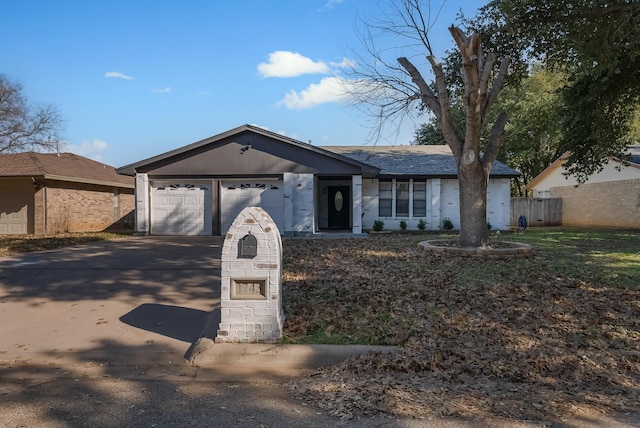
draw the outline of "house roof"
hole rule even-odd
[[[378,169],[370,165],[349,157],[343,156],[337,153],[276,133],[248,124],[246,124],[230,130],[162,154],[134,163],[118,168],[117,172],[121,174],[130,175],[134,175],[137,170],[146,168],[151,165],[167,161],[173,158],[177,158],[190,152],[196,152],[208,146],[227,139],[234,137],[239,134],[249,132],[286,143],[293,147],[302,149],[335,159],[347,164],[355,166],[362,169],[364,173],[373,174],[377,174]]]
[[[457,177],[457,168],[455,159],[448,145],[399,145],[395,146],[327,146],[326,149],[380,168],[380,176],[419,176],[442,177]],[[497,161],[492,166],[491,177],[515,177],[519,175],[517,171]]]
[[[556,169],[562,167],[566,160],[570,155],[569,151],[564,153],[528,183],[525,185],[525,189],[534,189],[547,177]],[[622,162],[631,167],[640,169],[640,146],[629,146],[627,152],[630,157]],[[611,157],[608,159],[618,163],[622,163],[619,159]]]
[[[133,188],[134,184],[132,178],[117,174],[114,167],[71,153],[50,153],[24,152],[22,153],[0,154],[0,177],[40,177],[53,180],[77,182],[128,188]]]
[[[640,167],[640,146],[629,146],[628,149],[629,158],[628,160],[632,166],[639,167]]]

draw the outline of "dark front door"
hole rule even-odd
[[[349,220],[350,212],[349,208],[350,204],[349,186],[328,186],[328,224],[330,229],[349,229]]]

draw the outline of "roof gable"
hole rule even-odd
[[[0,177],[11,177],[36,176],[54,180],[80,182],[107,185],[121,185],[128,188],[133,188],[133,180],[117,173],[114,167],[71,153],[50,153],[24,152],[20,153],[4,154],[0,155]]]
[[[379,170],[367,164],[300,141],[249,125],[244,125],[237,128],[177,149],[118,169],[121,174],[133,175],[137,172],[143,172],[154,175],[206,175],[226,176],[260,174],[260,175],[281,174],[285,172],[325,174],[352,174],[375,175]]]

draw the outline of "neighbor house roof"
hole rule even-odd
[[[452,177],[457,177],[456,161],[448,145],[399,145],[397,146],[327,146],[326,149],[374,166],[381,169],[380,176],[399,176]],[[520,174],[515,170],[497,161],[492,165],[491,176],[495,178],[508,177],[516,177]]]
[[[0,177],[41,177],[52,180],[77,182],[128,188],[134,188],[133,178],[117,174],[114,167],[71,153],[49,153],[23,152],[25,153],[0,154]]]
[[[525,185],[525,189],[534,189],[547,177],[555,170],[562,167],[572,152],[568,151],[564,153],[528,183]],[[628,157],[622,161],[614,157],[610,157],[609,160],[619,163],[622,163],[631,167],[640,169],[640,146],[628,146],[627,153]]]

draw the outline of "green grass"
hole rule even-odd
[[[593,229],[575,228],[530,228],[526,234],[508,235],[502,239],[517,241],[533,245],[537,252],[548,260],[551,266],[562,274],[592,282],[597,282],[602,285],[617,286],[634,289],[640,288],[640,231],[636,230]]]

